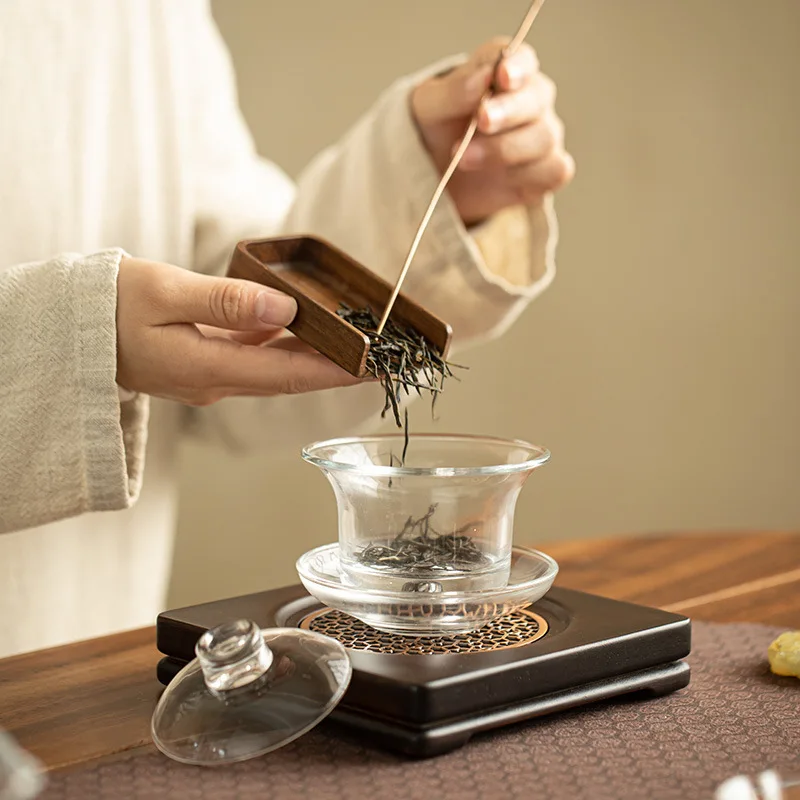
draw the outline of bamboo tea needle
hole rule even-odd
[[[404,264],[389,301],[384,311],[376,331],[377,335],[381,334],[390,314],[431,217],[448,183],[458,166],[477,129],[479,113],[484,101],[494,94],[497,71],[503,60],[515,52],[527,35],[545,0],[534,0],[521,25],[509,45],[503,49],[494,66],[493,80],[481,99],[477,111],[473,116],[462,139],[440,181],[434,193],[413,240]]]

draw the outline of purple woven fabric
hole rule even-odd
[[[800,680],[771,675],[766,658],[767,645],[782,630],[749,624],[718,625],[694,623],[691,686],[672,695],[648,701],[618,701],[571,711],[478,736],[461,750],[425,761],[408,760],[370,747],[368,742],[342,738],[332,730],[316,730],[273,754],[234,766],[211,769],[184,766],[151,752],[77,771],[51,775],[45,800],[100,800],[178,798],[182,800],[286,800],[298,798],[373,798],[377,800],[467,800],[546,798],[550,800],[700,800],[713,797],[715,786],[734,773],[754,773],[771,767],[788,771],[800,768]]]

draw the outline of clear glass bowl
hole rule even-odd
[[[494,620],[537,601],[549,591],[558,573],[558,565],[552,558],[540,552],[520,547],[513,547],[509,562],[509,576],[503,587],[485,587],[464,591],[429,592],[358,588],[345,581],[339,545],[334,543],[311,550],[298,559],[296,566],[301,581],[309,593],[322,603],[358,619],[375,629],[390,633],[414,636],[453,636],[471,632]]]
[[[342,582],[355,588],[397,592],[465,592],[503,587],[508,583],[513,536],[514,511],[520,491],[532,471],[550,459],[548,450],[522,441],[477,436],[424,434],[411,436],[407,443],[402,434],[337,439],[315,443],[303,449],[303,458],[318,467],[333,486],[338,508],[339,568]]]

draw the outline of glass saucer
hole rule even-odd
[[[558,573],[558,565],[552,558],[538,551],[521,547],[513,547],[508,582],[503,587],[488,587],[467,591],[444,591],[436,584],[417,584],[417,591],[395,591],[386,589],[360,588],[347,583],[341,566],[339,544],[333,543],[313,549],[302,556],[296,563],[297,572],[306,590],[323,604],[347,614],[380,631],[408,636],[454,636],[475,631],[488,623],[537,601],[549,591]]]

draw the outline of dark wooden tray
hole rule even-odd
[[[297,236],[243,241],[237,245],[228,268],[228,277],[253,281],[276,289],[294,297],[299,305],[296,318],[288,328],[292,333],[356,377],[365,377],[367,357],[370,345],[369,337],[338,316],[336,312],[342,302],[356,308],[370,306],[377,315],[382,314],[391,296],[392,286],[346,254],[324,240],[311,236]],[[438,349],[443,357],[447,357],[452,337],[452,330],[449,325],[401,293],[396,301],[389,318],[396,324],[414,329]]]
[[[462,746],[476,733],[591,703],[636,694],[645,697],[668,693],[688,685],[691,669],[683,660],[691,650],[691,620],[684,616],[555,586],[544,598],[529,608],[546,621],[547,633],[529,644],[485,652],[427,655],[386,654],[347,647],[354,673],[344,698],[329,718],[381,747],[416,756],[434,756]],[[300,586],[294,586],[160,613],[157,622],[157,647],[165,657],[155,670],[160,681],[166,684],[194,655],[194,645],[205,630],[229,620],[248,617],[264,628],[304,626],[304,620],[324,608]]]

